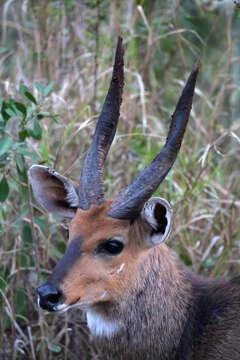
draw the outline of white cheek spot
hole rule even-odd
[[[121,265],[117,271],[117,274],[120,274],[123,269],[125,265],[125,263],[121,264]]]
[[[101,295],[100,300],[104,299],[108,294],[108,291],[103,291],[105,292]]]
[[[92,311],[87,311],[86,315],[87,317],[87,324],[89,329],[92,334],[92,335],[99,336],[111,337],[112,336],[117,332],[119,328],[119,324],[115,321],[109,320],[100,314]]]

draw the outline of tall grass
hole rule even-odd
[[[116,196],[121,188],[127,185],[142,168],[152,160],[164,143],[170,119],[185,80],[197,60],[201,58],[201,68],[190,122],[178,160],[157,193],[169,199],[174,208],[174,225],[169,244],[186,265],[208,276],[233,276],[240,273],[239,221],[240,196],[239,175],[240,153],[240,82],[239,9],[230,1],[169,1],[160,0],[138,1],[131,0],[45,1],[18,1],[8,0],[1,3],[0,54],[0,91],[1,97],[0,134],[0,237],[0,359],[98,359],[97,351],[89,341],[85,320],[80,313],[73,310],[63,315],[44,313],[37,306],[36,287],[47,276],[64,253],[66,246],[66,223],[45,213],[35,202],[27,179],[27,169],[34,163],[44,164],[75,180],[79,179],[82,160],[87,150],[108,85],[112,68],[113,55],[118,33],[123,35],[125,47],[125,87],[119,129],[108,160],[105,175],[105,187],[109,196]]]

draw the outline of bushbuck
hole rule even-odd
[[[92,142],[83,164],[79,184],[75,183],[48,167],[35,165],[30,168],[30,179],[36,199],[47,211],[60,216],[70,218],[68,247],[65,254],[46,281],[37,289],[41,308],[51,311],[60,312],[76,306],[86,313],[86,318],[92,341],[98,346],[101,359],[152,360],[222,359],[240,360],[240,277],[232,280],[218,279],[206,279],[192,273],[176,260],[164,242],[168,238],[172,221],[172,210],[167,200],[157,197],[151,197],[172,167],[180,148],[190,114],[199,64],[192,71],[183,90],[172,118],[166,142],[160,153],[154,159],[115,199],[105,200],[103,186],[103,169],[105,160],[116,131],[122,97],[124,77],[123,46],[119,37],[116,51],[112,79],[96,128]]]

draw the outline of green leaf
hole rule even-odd
[[[47,227],[45,219],[43,219],[39,217],[35,216],[37,217],[34,217],[34,222],[40,227],[42,231],[46,231],[47,229]]]
[[[10,138],[4,138],[0,140],[0,156],[6,153],[11,146],[12,144],[12,139]]]
[[[28,106],[27,109],[27,115],[26,115],[29,119],[32,115],[32,113],[33,111],[31,106]]]
[[[11,117],[17,116],[16,115],[16,113],[9,107],[7,108],[5,109],[7,110],[5,110],[7,114]]]
[[[43,132],[42,141],[42,154],[44,161],[44,162],[48,163],[49,161],[49,152],[48,139],[48,135],[47,131],[45,132]]]
[[[36,105],[37,105],[37,102],[33,95],[29,92],[25,92],[25,96],[33,103]]]
[[[6,110],[8,106],[8,104],[4,101],[3,101],[1,109],[1,114],[3,118],[5,126],[10,117],[7,113]]]
[[[36,80],[35,85],[36,88],[42,95],[44,91],[44,89],[41,83],[37,81]]]
[[[63,253],[59,251],[56,247],[52,246],[50,248],[50,252],[51,256],[60,260],[62,258],[63,254]]]
[[[18,168],[18,164],[16,164],[17,171],[20,179],[23,183],[27,183],[28,178],[27,177],[26,168],[24,171],[20,171],[19,166]]]
[[[42,130],[40,126],[37,118],[35,118],[33,124],[33,132],[34,138],[39,140],[41,139],[42,131]]]
[[[24,99],[25,97],[25,93],[26,91],[30,92],[29,88],[28,87],[24,85],[20,85],[19,92]]]
[[[41,113],[38,113],[40,114],[37,114],[37,118],[38,120],[42,120],[45,116]]]
[[[20,154],[22,154],[24,156],[31,157],[32,161],[34,162],[38,162],[39,158],[38,154],[29,151],[24,148],[19,148],[18,150]]]
[[[5,177],[3,177],[0,183],[0,202],[4,202],[7,198],[9,194],[9,186]]]
[[[49,93],[52,89],[54,85],[54,82],[50,82],[46,88],[44,89],[43,94],[44,97],[48,96]]]
[[[30,136],[27,130],[25,129],[23,130],[19,133],[19,141],[22,142],[29,136]]]
[[[21,173],[22,172],[23,172],[25,168],[24,162],[22,157],[21,155],[17,155],[16,158],[16,162]]]
[[[32,244],[33,241],[31,228],[27,224],[23,224],[22,232],[22,236],[24,245],[27,245]]]
[[[22,103],[14,101],[14,104],[18,111],[19,110],[24,116],[25,118],[27,111],[27,110],[26,106]]]
[[[18,192],[20,197],[25,201],[22,202],[26,202],[28,198],[28,193],[27,186],[19,186],[19,192]],[[25,182],[27,185],[27,177],[26,175],[26,180],[22,182]]]
[[[57,242],[57,247],[59,251],[63,254],[66,252],[66,242],[62,241],[61,240],[58,244]]]
[[[21,254],[20,259],[20,263],[21,267],[25,268],[29,266],[28,262],[27,257],[25,254]]]
[[[4,208],[2,206],[1,213],[2,218],[5,222],[7,219],[7,214]]]
[[[70,9],[73,4],[73,0],[66,0],[66,5],[67,9]]]
[[[240,16],[240,12],[238,7],[236,5],[235,7],[233,17],[233,18],[235,22]]]
[[[23,288],[18,288],[16,294],[16,309],[18,314],[21,314],[24,310],[24,304],[25,296]]]
[[[36,105],[37,105],[37,102],[35,98],[30,91],[29,88],[24,85],[21,85],[19,91],[21,95],[25,98],[29,100]]]
[[[208,268],[210,268],[214,266],[216,262],[217,261],[212,258],[208,258],[208,260],[207,258],[204,265]]]
[[[58,353],[61,351],[61,347],[60,346],[48,343],[48,345],[47,345],[49,350],[53,352]]]
[[[180,254],[181,258],[183,262],[186,266],[192,266],[192,261],[190,257],[188,256],[187,252],[182,252],[184,253]]]

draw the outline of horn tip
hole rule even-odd
[[[123,91],[124,81],[124,50],[123,43],[122,45],[123,40],[121,36],[118,36],[118,40],[115,55],[115,57],[113,70],[112,81],[117,82],[118,82],[120,89],[120,93],[121,95]]]
[[[195,63],[193,70],[192,71],[192,75],[195,77],[197,77],[198,74],[200,69],[201,64],[200,59]]]
[[[201,60],[199,58],[198,61],[195,63],[194,70],[197,71],[200,69],[201,64]]]
[[[189,97],[189,101],[192,102],[192,101],[191,97],[193,96],[196,82],[198,75],[200,67],[200,60],[198,60],[194,66],[194,67],[191,73],[190,74],[186,84],[183,90],[182,95],[185,99],[185,96]],[[181,99],[183,97],[180,97],[180,101]]]
[[[119,59],[119,58],[122,59],[123,62],[124,51],[123,42],[123,38],[120,36],[118,36],[118,38],[116,50],[116,58]]]
[[[118,38],[118,43],[122,43],[123,39],[121,35],[119,35]]]

